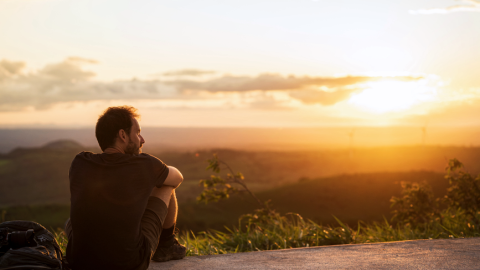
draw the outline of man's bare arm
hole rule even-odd
[[[168,165],[169,171],[168,175],[164,183],[164,185],[169,186],[176,188],[183,182],[183,176],[179,170],[174,167]]]

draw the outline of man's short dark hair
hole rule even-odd
[[[99,118],[96,124],[95,133],[97,140],[103,152],[106,148],[114,146],[116,137],[117,137],[119,130],[123,129],[129,137],[133,123],[132,118],[139,118],[140,116],[137,112],[136,108],[129,106],[120,106],[116,107],[111,107],[107,108]]]

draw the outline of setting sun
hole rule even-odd
[[[349,101],[351,103],[372,112],[380,113],[406,110],[417,104],[428,101],[434,100],[436,96],[436,89],[417,82],[408,82],[389,81],[385,82],[374,82],[370,83],[368,88],[357,94],[353,94]]]

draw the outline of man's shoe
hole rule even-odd
[[[178,242],[176,238],[172,238],[172,240],[170,241],[160,242],[156,250],[156,251],[152,257],[152,260],[159,262],[165,262],[171,260],[176,260],[183,259],[186,255],[186,247],[182,245]]]

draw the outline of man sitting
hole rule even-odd
[[[77,155],[72,162],[69,173],[71,200],[70,218],[67,222],[65,230],[68,236],[67,259],[73,270],[89,269],[143,270],[148,268],[151,259],[155,261],[165,261],[185,258],[186,248],[178,243],[174,233],[177,214],[177,204],[175,189],[183,182],[183,176],[176,168],[166,165],[156,157],[140,152],[145,141],[140,134],[141,130],[138,120],[137,109],[127,106],[108,108],[99,118],[96,125],[95,134],[103,153],[82,152]]]

